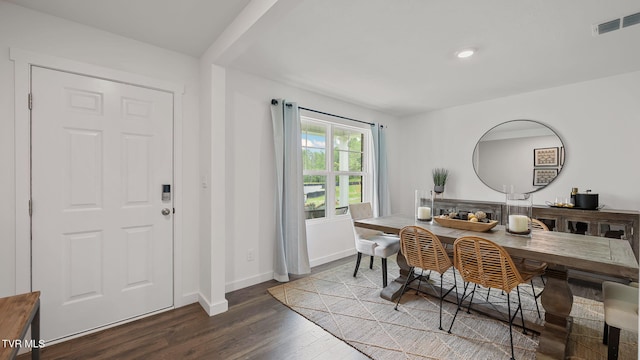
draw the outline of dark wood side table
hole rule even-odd
[[[32,359],[40,359],[40,291],[34,292],[2,298],[0,298],[0,342],[0,360],[11,359],[15,359],[20,347],[17,343],[24,345],[24,338],[29,327],[31,324],[31,337]]]

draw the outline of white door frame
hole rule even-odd
[[[31,240],[31,223],[29,209],[31,174],[30,113],[28,106],[28,97],[31,82],[30,69],[32,65],[134,85],[173,93],[173,151],[174,207],[176,211],[174,215],[173,244],[173,301],[174,307],[185,305],[183,295],[180,291],[182,287],[182,226],[183,222],[182,211],[183,207],[182,176],[182,97],[185,89],[184,85],[151,78],[136,74],[57,57],[39,54],[15,48],[10,48],[10,58],[14,63],[15,85],[15,135],[14,139],[15,155],[15,257],[16,293],[23,293],[32,291]]]

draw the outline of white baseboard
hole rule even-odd
[[[350,256],[356,254],[356,252],[354,248],[350,249],[331,254],[315,259],[310,260],[310,266],[313,267],[327,263]]]
[[[268,272],[238,280],[225,284],[225,293],[231,292],[274,279],[274,272]],[[327,255],[316,259],[310,260],[310,266],[312,267],[320,265],[344,258],[355,254],[356,252],[354,248],[350,249]]]
[[[273,271],[268,272],[242,279],[225,284],[225,293],[226,293],[244,288],[274,279],[274,275]]]
[[[193,293],[184,294],[180,297],[176,298],[175,308],[177,308],[181,307],[195,303],[199,301],[199,292],[191,292]]]
[[[224,300],[214,304],[211,304],[200,292],[198,295],[198,302],[209,316],[213,316],[228,311],[228,302],[225,298]]]

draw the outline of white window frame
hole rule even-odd
[[[303,176],[308,175],[318,175],[325,176],[326,180],[325,204],[335,204],[336,198],[336,186],[332,183],[337,175],[357,176],[362,176],[362,202],[371,202],[373,195],[373,143],[373,139],[370,126],[366,125],[366,127],[351,126],[340,122],[326,120],[316,117],[301,115],[301,124],[310,123],[325,126],[327,130],[325,148],[326,153],[325,160],[325,170],[303,170]],[[341,129],[360,132],[364,134],[363,145],[363,170],[359,172],[357,171],[339,171],[333,170],[334,151],[333,146],[333,136],[336,129]],[[348,213],[340,215],[335,215],[335,208],[332,206],[325,205],[325,217],[310,219],[305,220],[312,223],[317,222],[322,222],[349,217]]]

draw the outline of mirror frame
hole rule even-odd
[[[533,193],[543,189],[557,179],[565,165],[566,148],[562,139],[556,131],[549,126],[539,121],[524,119],[514,119],[516,120],[511,120],[500,123],[492,127],[483,134],[478,140],[474,148],[472,155],[472,165],[477,177],[485,185],[491,189],[501,193],[506,193],[510,190],[504,188],[503,184],[496,186],[495,184],[491,185],[487,183],[486,179],[482,178],[479,173],[476,164],[478,148],[483,138],[495,131],[495,129],[508,124],[512,124],[516,122],[525,122],[534,124],[539,127],[543,127],[551,133],[548,135],[554,135],[560,143],[558,150],[558,165],[555,169],[559,170],[558,171],[557,175],[548,183],[544,185],[533,185],[533,179],[529,188],[533,188],[530,190],[523,193]],[[533,171],[538,168],[532,166]],[[549,167],[548,169],[554,168],[554,167]]]

